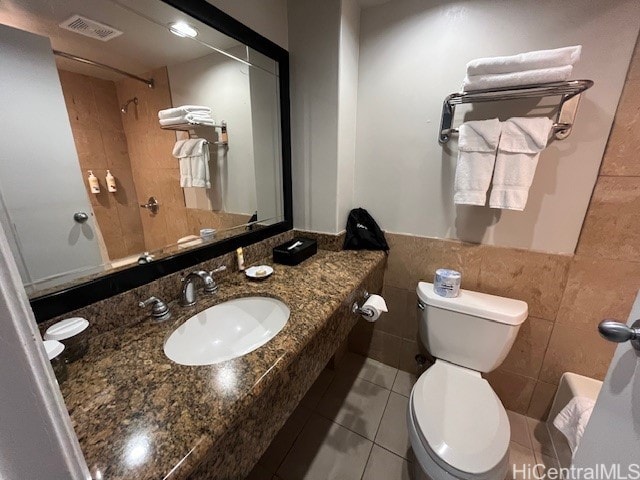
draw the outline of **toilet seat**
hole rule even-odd
[[[438,359],[435,364],[418,379],[412,391],[410,409],[411,418],[421,443],[433,461],[456,478],[495,478],[495,472],[504,468],[510,442],[510,428],[505,409],[487,381],[482,378],[478,372],[455,365]]]

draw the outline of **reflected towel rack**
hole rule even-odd
[[[441,122],[438,139],[441,144],[448,143],[452,134],[458,133],[458,129],[452,128],[456,105],[470,103],[477,103],[519,99],[557,96],[561,97],[558,110],[553,128],[555,138],[561,140],[567,138],[571,132],[578,106],[581,94],[595,83],[591,80],[570,80],[570,81],[518,86],[495,89],[487,89],[453,93],[446,97],[443,103]]]
[[[180,124],[168,125],[160,125],[160,128],[166,130],[181,131],[188,132],[190,139],[192,135],[195,135],[195,128],[220,128],[227,127],[226,121],[222,121],[222,123],[218,125],[218,124],[211,125],[203,124],[192,122],[188,122]],[[224,142],[218,141],[212,142],[207,140],[205,143],[209,145],[220,145],[227,146],[229,142]]]

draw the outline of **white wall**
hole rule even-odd
[[[288,5],[291,90],[291,127],[294,227],[324,232],[335,232],[337,228],[336,212],[337,201],[338,77],[338,53],[341,7],[339,0],[289,0]]]
[[[228,125],[229,145],[227,149],[210,145],[210,168],[212,189],[190,188],[185,189],[185,196],[187,207],[208,208],[233,213],[252,215],[256,209],[256,193],[250,93],[249,66],[218,53],[214,53],[194,60],[174,65],[168,66],[168,73],[173,105],[197,104],[212,107],[214,120],[218,123],[224,120]],[[213,142],[216,138],[213,128],[200,128],[196,134]],[[229,50],[231,54],[236,54],[241,58],[246,57],[246,47],[240,46]],[[208,205],[193,202],[205,193],[211,201]]]
[[[544,0],[533,3],[526,0],[499,2],[488,0],[464,1],[396,0],[363,11],[361,17],[358,98],[355,203],[368,209],[385,230],[427,236],[452,238],[553,252],[574,252],[638,31],[640,4],[637,0],[614,0],[605,2]],[[526,211],[521,213],[478,207],[455,207],[452,200],[457,149],[455,140],[443,147],[436,142],[442,102],[446,95],[459,90],[467,62],[473,58],[564,46],[583,44],[583,57],[574,70],[573,78],[591,78],[596,84],[583,98],[572,135],[564,141],[556,141],[542,153]],[[513,116],[526,114],[531,104],[508,109],[495,106],[476,111],[476,116]],[[463,120],[464,110],[456,112],[456,125]]]
[[[287,5],[287,0],[206,0],[211,4],[215,6],[244,24],[280,46],[286,49],[288,48]]]
[[[359,35],[360,9],[357,0],[342,0],[341,7],[339,52],[339,80],[338,91],[339,95],[338,114],[338,140],[337,173],[338,177],[337,198],[337,231],[344,229],[349,211],[353,208],[356,152],[356,128],[359,46]]]

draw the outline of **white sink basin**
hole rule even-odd
[[[164,352],[168,358],[181,365],[211,365],[242,356],[264,345],[282,330],[290,317],[290,310],[284,303],[276,299],[267,297],[246,297],[232,300],[211,307],[190,318],[171,334],[164,345]]]

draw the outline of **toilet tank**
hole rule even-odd
[[[420,337],[425,346],[434,357],[480,372],[489,372],[495,369],[504,361],[514,342],[520,327],[528,316],[528,306],[526,302],[462,289],[459,296],[455,298],[445,298],[436,294],[431,283],[419,282],[417,289],[419,332]]]

